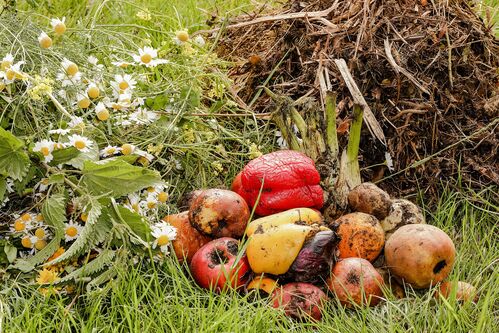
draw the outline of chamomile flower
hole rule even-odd
[[[15,219],[13,224],[10,227],[10,232],[14,233],[25,232],[26,232],[32,228],[32,220],[27,221],[23,219],[20,217],[19,217]]]
[[[149,162],[152,162],[154,159],[154,155],[151,154],[145,151],[138,149],[136,149],[134,153],[144,158]]]
[[[89,98],[94,99],[98,98],[100,95],[100,90],[96,83],[90,83],[89,84],[87,87],[86,92]]]
[[[178,45],[180,45],[186,42],[190,39],[188,31],[182,30],[181,31],[177,31],[174,40]]]
[[[47,49],[51,47],[52,45],[52,39],[46,33],[42,31],[39,36],[38,39],[39,44],[41,48]]]
[[[126,68],[131,65],[133,65],[135,64],[131,62],[121,61],[115,61],[111,62],[112,65],[122,68]]]
[[[169,252],[169,246],[170,242],[176,239],[177,233],[176,228],[172,226],[165,222],[161,222],[152,226],[151,234],[155,239],[152,245],[153,250],[157,247],[159,247],[161,252],[167,255]]]
[[[200,47],[204,47],[206,43],[204,39],[201,35],[198,35],[193,38],[194,45],[195,44]]]
[[[132,56],[136,63],[140,65],[144,65],[147,67],[154,67],[160,64],[164,64],[169,63],[169,61],[165,59],[158,59],[157,56],[157,50],[150,47],[145,47],[143,48],[138,50],[139,54],[133,54]]]
[[[82,117],[74,116],[73,116],[68,124],[69,127],[72,128],[84,128],[85,126],[85,125],[84,121]]]
[[[123,155],[129,155],[134,153],[137,147],[131,144],[126,143],[121,146],[121,151]]]
[[[102,121],[106,121],[108,118],[109,120],[109,112],[104,103],[100,102],[99,102],[96,107],[95,110],[96,115],[99,120]]]
[[[80,72],[78,67],[75,63],[71,61],[66,58],[65,57],[61,63],[63,70],[63,71],[57,74],[56,79],[57,77],[57,80],[61,81],[63,87],[64,87],[77,83],[81,81],[81,72]]]
[[[131,105],[131,94],[127,93],[124,93],[119,95],[116,101],[105,100],[105,104],[109,107],[116,111],[123,111],[128,109]]]
[[[103,157],[107,157],[111,156],[116,155],[121,152],[121,148],[120,147],[108,145],[108,146],[101,150],[100,152],[100,156]]]
[[[3,72],[4,71],[12,66],[14,62],[14,58],[12,54],[11,53],[7,53],[3,58],[0,64],[0,68]]]
[[[48,188],[49,182],[48,178],[42,178],[34,187],[34,191],[38,193],[42,193],[46,191]]]
[[[79,108],[83,109],[87,109],[90,106],[91,102],[87,94],[79,93],[77,93],[76,100],[77,98],[76,104]]]
[[[159,202],[156,195],[154,194],[149,194],[146,199],[144,204],[144,208],[147,210],[155,210],[158,206],[158,202]]]
[[[65,18],[64,16],[62,19],[57,18],[51,19],[51,25],[54,31],[57,35],[62,35],[66,31]]]
[[[74,134],[68,137],[69,142],[68,145],[76,148],[80,151],[86,153],[84,152],[88,152],[93,145],[93,142],[87,138],[86,137],[75,134]]]
[[[54,142],[49,140],[42,140],[40,141],[35,143],[35,145],[33,149],[34,152],[40,152],[44,157],[44,162],[48,163],[52,161],[53,157],[52,153],[54,149]]]
[[[133,193],[128,195],[127,202],[124,206],[130,210],[131,211],[136,213],[141,214],[142,211],[141,206],[141,200],[140,195],[136,193]]]
[[[151,123],[155,121],[160,117],[158,113],[151,111],[149,111],[143,108],[139,108],[129,116],[129,120],[138,124],[147,124]]]
[[[83,227],[76,223],[75,223],[71,220],[67,223],[65,223],[65,242],[69,242],[76,239],[80,234],[83,228]]]
[[[27,234],[27,235],[21,238],[21,245],[25,248],[29,249],[33,249],[37,240],[37,237],[33,235],[29,234]]]
[[[87,58],[88,63],[89,63],[95,67],[99,70],[105,69],[104,68],[104,66],[105,65],[97,63],[100,61],[95,56],[91,55]]]
[[[78,72],[79,74],[79,67],[73,62],[66,58],[65,57],[61,63],[61,64],[65,72],[68,76],[75,76]]]
[[[66,135],[70,133],[72,131],[69,129],[64,129],[58,128],[60,129],[49,130],[48,133],[52,135],[56,135],[54,134],[61,135]]]
[[[24,61],[20,61],[15,64],[10,65],[5,71],[4,77],[4,81],[7,85],[13,82],[17,79],[21,79],[21,80],[26,78],[26,74],[22,73],[21,67],[24,63]]]
[[[163,183],[148,188],[144,191],[148,196],[151,195],[155,196],[157,201],[160,203],[165,203],[168,199],[169,198],[168,194],[165,190],[166,186],[167,185]]]
[[[134,90],[137,83],[137,82],[132,76],[128,74],[122,75],[119,74],[114,76],[114,81],[111,81],[111,87],[112,87],[116,97],[127,92],[130,92]]]

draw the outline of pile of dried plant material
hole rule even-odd
[[[353,104],[360,104],[364,110],[364,122],[360,144],[359,157],[363,180],[378,182],[395,195],[407,195],[423,189],[427,196],[437,196],[443,182],[461,175],[463,183],[477,187],[499,184],[498,132],[499,116],[499,41],[470,6],[469,1],[445,0],[319,0],[313,1],[296,0],[286,3],[282,9],[236,18],[221,28],[218,55],[234,63],[231,73],[239,104],[260,114],[276,115],[290,109],[281,107],[283,99],[301,114],[308,126],[319,127],[324,126],[325,97],[330,90],[337,96],[336,120],[340,149],[345,149],[353,116]],[[312,154],[320,166],[328,157],[319,146],[317,154]]]

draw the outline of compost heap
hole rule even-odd
[[[359,157],[363,180],[368,181],[384,180],[380,185],[395,195],[405,195],[424,188],[428,197],[437,197],[442,181],[461,174],[463,181],[475,187],[499,184],[498,134],[497,127],[499,116],[499,41],[466,1],[365,0],[341,1],[325,0],[311,1],[295,0],[287,3],[282,10],[239,17],[226,24],[217,49],[219,56],[235,64],[230,73],[235,85],[235,93],[240,104],[262,114],[276,111],[276,100],[263,92],[257,93],[262,84],[278,95],[308,101],[299,111],[323,114],[325,89],[337,93],[337,119],[340,149],[346,147],[354,100],[334,60],[344,58],[356,83],[384,133],[385,141],[376,138],[363,126]],[[391,171],[386,164],[387,151],[394,163]]]

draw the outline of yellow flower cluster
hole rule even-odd
[[[45,96],[49,94],[52,94],[53,89],[52,84],[53,86],[54,81],[48,78],[43,78],[38,75],[36,75],[33,80],[33,87],[32,87],[27,91],[29,96],[35,101],[39,101],[43,99],[43,96]]]

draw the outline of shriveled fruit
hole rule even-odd
[[[190,263],[195,253],[204,245],[212,240],[212,238],[202,234],[190,224],[187,211],[180,213],[166,216],[166,217],[162,219],[177,229],[177,236],[172,242],[175,254],[180,261],[185,259],[187,263]]]
[[[322,317],[321,309],[327,298],[326,294],[319,288],[309,283],[296,282],[294,283],[289,283],[281,287],[276,289],[273,295],[273,308],[283,308],[287,316],[297,319],[304,319],[311,318],[315,320],[320,320]]]
[[[459,301],[465,301],[463,302],[470,301],[477,302],[479,298],[476,288],[472,285],[466,282],[462,281],[445,281],[440,285],[435,294],[435,297],[439,298],[439,294],[445,298],[449,298],[453,295],[455,295],[455,299]]]
[[[444,280],[449,274],[452,269],[455,259],[455,247],[452,241],[448,235],[440,229],[434,226],[425,224],[411,224],[400,227],[388,240],[385,247],[385,256],[386,264],[392,274],[400,280],[410,284],[415,288],[425,288]]]
[[[381,286],[384,284],[383,278],[376,270],[369,261],[361,258],[347,258],[336,263],[327,282],[328,287],[336,296],[342,304],[351,308],[354,304],[359,305],[364,305],[373,306],[379,303],[383,294]]]
[[[202,192],[192,201],[189,211],[189,218],[191,225],[201,232],[205,234],[216,238],[221,237],[231,237],[238,238],[243,235],[249,219],[250,213],[248,205],[242,197],[236,193],[231,191],[220,189],[209,189]]]
[[[425,220],[420,208],[416,205],[410,201],[403,199],[395,199],[392,203],[389,210],[389,214],[381,221],[381,225],[383,229],[386,233],[386,240],[399,228],[404,225],[411,224],[424,224]]]
[[[383,249],[385,241],[384,232],[379,222],[374,216],[359,212],[345,215],[336,220],[333,224],[333,229],[335,229],[340,239],[338,244],[339,256],[341,258],[357,257],[366,259],[372,261],[376,259]]]
[[[390,208],[392,202],[388,194],[373,183],[366,182],[355,187],[348,195],[348,200],[349,204],[353,209],[355,211],[373,215],[378,219],[384,219],[388,215]]]

